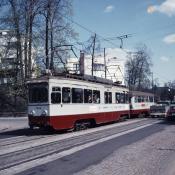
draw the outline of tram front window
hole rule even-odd
[[[48,102],[48,89],[45,87],[40,86],[38,87],[36,86],[32,87],[33,86],[29,87],[29,103],[44,103]]]

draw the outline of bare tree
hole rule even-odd
[[[42,7],[43,9],[41,13],[42,23],[44,20],[44,27],[41,26],[40,31],[45,34],[44,37],[39,37],[42,39],[45,46],[45,63],[46,69],[49,69],[54,70],[55,67],[58,62],[62,63],[65,59],[64,57],[65,53],[62,54],[61,51],[58,57],[58,46],[59,48],[63,45],[68,44],[70,39],[76,37],[76,34],[72,28],[71,23],[66,19],[72,15],[72,1],[68,0],[41,0],[42,2]]]
[[[128,56],[128,59],[125,66],[126,66],[126,81],[130,89],[134,88],[139,90],[142,89],[149,88],[151,85],[150,77],[151,75],[151,68],[152,64],[151,62],[151,58],[148,51],[147,47],[145,45],[141,45],[143,46],[138,47],[136,52],[132,53],[131,52]]]

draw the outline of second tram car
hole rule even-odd
[[[29,124],[30,128],[37,127],[50,127],[56,130],[71,129],[79,130],[83,128],[92,126],[98,124],[111,122],[119,120],[122,116],[129,116],[130,111],[129,104],[129,91],[126,87],[117,85],[111,81],[102,79],[92,78],[94,79],[87,78],[59,76],[45,76],[35,79],[28,82],[29,92],[28,112]]]
[[[154,94],[146,92],[136,91],[132,91],[129,93],[130,99],[130,115],[131,117],[136,116],[148,116],[150,113],[150,106],[154,105]]]

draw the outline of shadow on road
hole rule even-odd
[[[161,121],[160,124],[169,125],[175,125],[175,120],[167,120],[163,119],[165,120],[162,119],[162,123]]]
[[[34,129],[32,130],[28,128],[24,128],[26,129],[18,129],[9,131],[5,131],[0,133],[0,139],[9,138],[9,137],[22,136],[36,136],[43,135],[47,135],[62,134],[67,132],[65,131],[58,131],[50,130],[38,129]]]

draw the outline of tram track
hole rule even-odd
[[[57,142],[57,137],[58,139],[59,135],[48,135],[46,136],[28,136],[30,137],[24,136],[20,136],[16,137],[18,138],[14,137],[3,139],[1,139],[0,146],[0,155],[2,154],[1,149],[2,148],[8,149],[10,147],[17,147],[21,145],[19,144],[25,144],[25,143],[29,145],[32,143],[33,143],[34,140],[37,141],[41,139],[46,139],[50,140],[54,139],[54,141],[56,140]],[[88,129],[88,131],[91,131],[95,134],[96,132],[98,133],[99,131],[98,130],[94,132],[93,131],[93,129]],[[143,120],[135,122],[138,123],[138,124],[143,122]],[[123,125],[119,126],[116,127],[119,129],[123,127]],[[132,124],[133,123],[129,123],[125,125],[125,127]],[[66,136],[70,134],[71,133],[65,133]],[[101,130],[103,128],[101,127],[97,128]],[[80,133],[81,131],[80,132],[76,132],[76,133]],[[85,134],[88,135],[88,133]],[[28,148],[23,148],[26,149]],[[109,126],[111,126],[110,124]],[[91,132],[90,133],[91,136]],[[38,146],[37,144],[36,146]],[[64,140],[64,137],[63,138]],[[59,139],[60,141],[60,138]]]
[[[13,146],[14,145],[15,147],[16,144],[23,143],[30,141],[32,141],[40,139],[50,137],[48,136],[40,136],[32,137],[20,136],[20,138],[18,138],[14,137],[16,138],[12,137],[14,138],[2,139],[0,140],[1,142],[0,143],[0,147],[9,146]]]
[[[103,127],[95,128],[81,131],[72,133],[69,133],[61,135],[57,135],[51,136],[53,135],[45,136],[35,136],[33,139],[33,137],[16,140],[16,137],[15,140],[8,141],[3,143],[1,141],[0,154],[1,155],[12,152],[18,151],[24,149],[24,150],[33,147],[35,147],[46,144],[53,142],[52,143],[63,140],[69,140],[72,136],[73,138],[80,137],[82,136],[80,135],[85,135],[86,137],[89,135],[91,136],[93,132],[93,135],[99,134],[102,129],[105,129],[107,134],[109,132],[111,135],[110,131],[114,129],[112,128],[115,127],[119,130],[123,130],[125,126],[126,127],[128,126],[132,127],[132,125],[140,124],[144,123],[146,124],[150,122],[149,120],[140,120],[142,121],[137,121],[133,123],[129,123],[124,125],[119,126],[111,125],[107,125]],[[5,148],[5,152],[3,151]],[[109,126],[110,128],[107,127]],[[37,142],[32,142],[35,141]],[[123,122],[122,124],[124,124]]]
[[[97,131],[95,132],[77,136],[65,139],[52,142],[32,147],[15,151],[0,155],[0,171],[7,168],[18,165],[22,163],[40,158],[54,154],[61,152],[65,150],[71,149],[71,148],[85,144],[89,142],[95,141],[109,136],[114,135],[117,133],[121,133],[128,130],[155,122],[154,120],[150,122],[150,120],[144,120],[146,121],[142,121],[132,124],[128,124],[124,126],[113,127],[113,128]]]

